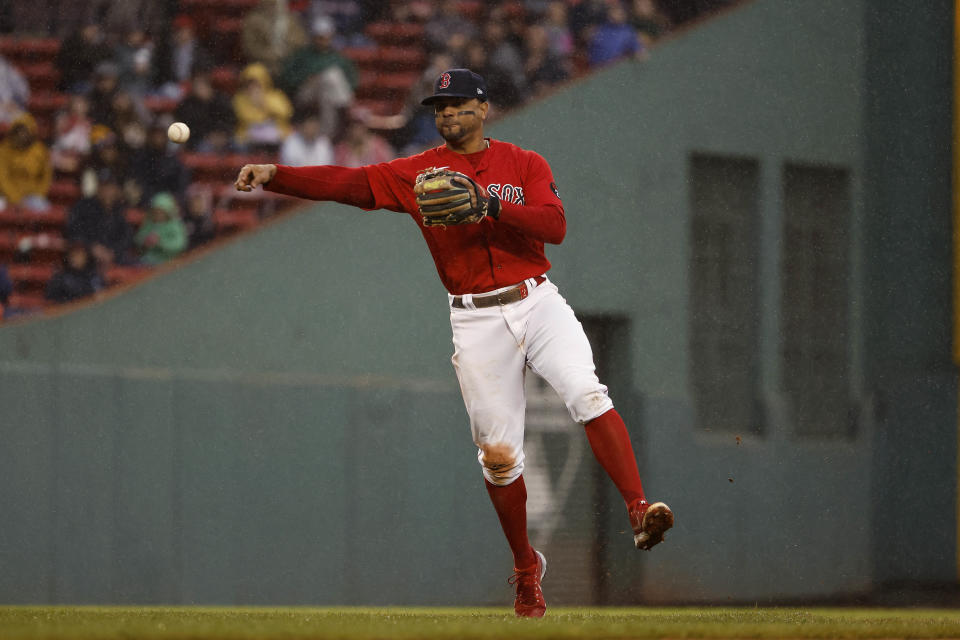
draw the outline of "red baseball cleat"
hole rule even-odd
[[[628,510],[636,547],[642,550],[649,550],[657,544],[663,541],[665,532],[674,525],[674,516],[669,507],[664,502],[658,502],[648,505],[643,499],[634,503]]]
[[[522,570],[515,569],[514,573],[508,581],[511,585],[516,585],[516,597],[514,605],[516,617],[544,617],[546,606],[541,587],[541,583],[546,571],[546,561],[544,556],[541,552],[534,550],[537,557],[537,563],[529,568]]]

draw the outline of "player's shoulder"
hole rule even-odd
[[[386,162],[365,166],[368,175],[388,176],[412,183],[422,170],[443,165],[438,163],[438,154],[436,149],[429,149],[419,153],[408,156],[398,157]]]
[[[525,148],[510,142],[490,138],[490,149],[495,150],[498,155],[501,154],[512,157],[522,166],[532,167],[537,166],[549,166],[545,158],[539,153],[533,150]]]
[[[543,156],[534,150],[525,148],[511,142],[490,138],[490,149],[495,150],[499,153],[510,154],[522,158],[532,159],[533,158],[544,160]]]
[[[438,164],[443,158],[443,146],[428,149],[416,154],[394,159],[389,164],[401,169],[418,171],[428,167],[438,166]]]

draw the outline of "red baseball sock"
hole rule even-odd
[[[585,424],[585,430],[590,444],[596,458],[619,490],[628,507],[635,501],[645,498],[632,445],[625,425],[621,417],[615,409],[611,409],[600,416]]]
[[[537,561],[535,554],[528,540],[527,529],[526,499],[527,495],[524,481],[522,475],[510,484],[505,486],[494,485],[485,479],[486,488],[496,511],[505,535],[514,557],[515,568],[522,569],[535,565]]]

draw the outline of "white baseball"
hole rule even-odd
[[[186,142],[190,135],[190,129],[184,122],[174,122],[169,127],[167,133],[169,138],[172,142],[180,144]]]

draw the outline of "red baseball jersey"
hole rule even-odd
[[[325,167],[293,168],[281,166],[267,189],[313,199],[334,200],[371,209],[381,208],[409,214],[419,226],[433,257],[441,280],[449,292],[454,294],[481,293],[508,286],[545,273],[551,266],[544,253],[544,242],[558,244],[563,240],[566,226],[563,207],[549,165],[539,154],[502,141],[490,140],[488,149],[466,157],[441,146],[414,156],[362,167],[371,193],[358,194],[356,184],[345,188],[345,184],[356,182],[354,174],[345,174],[343,168]],[[419,172],[434,167],[446,167],[468,175],[502,202],[499,219],[486,218],[479,223],[444,227],[424,227],[412,187]]]

